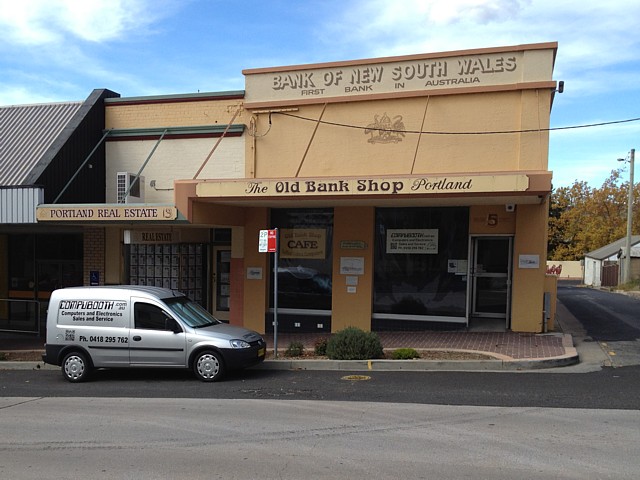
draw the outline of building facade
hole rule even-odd
[[[232,217],[231,280],[238,292],[230,320],[261,331],[270,328],[273,309],[273,256],[258,251],[259,230],[277,228],[280,235],[278,267],[278,316],[281,329],[300,331],[336,331],[350,325],[373,330],[431,328],[438,324],[464,325],[498,319],[506,329],[542,332],[548,202],[552,175],[548,168],[548,126],[556,83],[551,79],[557,44],[552,43],[313,65],[246,70],[244,109],[249,119],[244,179],[210,178],[176,181],[176,205],[192,223],[216,223],[223,217]]]
[[[110,98],[105,103],[105,181],[101,187],[105,195],[105,203],[98,205],[43,205],[38,208],[38,218],[41,223],[79,225],[92,229],[94,248],[85,255],[85,266],[94,265],[87,274],[99,285],[129,284],[159,286],[183,291],[224,320],[228,319],[230,308],[229,274],[231,229],[227,222],[220,224],[190,222],[175,208],[173,183],[175,179],[194,178],[204,175],[219,178],[241,178],[244,174],[244,128],[241,108],[244,91],[146,97]],[[234,117],[239,121],[236,125],[231,122]]]
[[[548,202],[552,175],[548,168],[548,127],[556,83],[552,78],[557,43],[548,43],[308,65],[245,70],[245,91],[105,100],[106,145],[105,204],[74,206],[41,205],[37,216],[42,223],[83,225],[96,233],[98,248],[92,261],[102,262],[99,284],[152,284],[183,290],[224,320],[263,332],[271,330],[276,311],[279,330],[335,332],[351,325],[368,330],[415,330],[488,323],[522,332],[543,332]],[[277,255],[259,250],[263,230],[277,230],[279,239]]]
[[[0,330],[39,333],[51,292],[55,288],[80,285],[90,280],[83,276],[83,266],[92,267],[85,262],[85,247],[96,248],[91,240],[92,230],[81,225],[45,224],[37,222],[36,209],[39,204],[65,203],[82,205],[104,203],[105,159],[104,145],[100,142],[104,128],[104,99],[119,96],[115,92],[97,88],[83,101],[25,105],[0,106],[0,136],[2,143],[0,150]]]

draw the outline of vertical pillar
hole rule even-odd
[[[334,212],[333,242],[332,309],[332,332],[336,332],[351,326],[360,328],[366,331],[371,331],[371,326],[373,291],[373,264],[375,209],[371,207],[335,207]],[[364,271],[360,274],[340,273],[341,259],[352,257],[362,259],[364,263]]]
[[[521,332],[542,332],[543,325],[544,292],[546,269],[546,256],[548,213],[548,201],[542,204],[530,205],[517,205],[516,232],[514,243],[511,330]],[[520,268],[519,263],[520,255],[536,255],[540,258],[538,268]]]
[[[96,270],[99,274],[100,285],[104,285],[105,269],[105,229],[100,227],[85,227],[83,239],[84,260],[83,271],[83,285],[90,285],[90,272]]]
[[[244,281],[245,277],[244,273],[245,269],[244,264],[244,246],[245,242],[244,231],[244,227],[232,227],[230,278],[230,313],[229,321],[231,325],[243,326],[244,310],[244,291],[245,285]]]
[[[269,254],[258,252],[258,239],[260,230],[268,228],[268,208],[247,208],[244,232],[244,263],[243,282],[244,286],[243,305],[243,326],[261,333],[265,333],[265,315],[268,304],[268,292],[269,280],[272,274],[269,270]],[[246,272],[247,268],[261,269],[262,278],[247,278]]]

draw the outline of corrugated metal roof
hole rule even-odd
[[[626,243],[626,236],[605,246],[590,252],[585,255],[585,257],[592,258],[598,260],[603,260],[608,258],[615,254],[625,247]],[[640,243],[640,235],[636,235],[631,237],[631,245],[633,246]]]
[[[0,108],[0,184],[5,186],[22,185],[25,181],[32,169],[36,166],[83,104],[82,102],[65,102],[59,103],[7,106]]]

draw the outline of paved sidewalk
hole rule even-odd
[[[307,359],[287,359],[281,355],[291,342],[301,342],[307,352],[313,352],[317,339],[328,338],[328,334],[320,334],[278,333],[278,358],[267,360],[256,368],[310,370],[347,370],[351,371],[394,370],[483,370],[487,371],[512,370],[526,370],[559,367],[577,364],[579,360],[571,335],[561,333],[539,334],[517,333],[508,331],[502,332],[473,332],[463,331],[443,332],[426,331],[422,332],[377,332],[385,350],[390,351],[404,347],[410,347],[420,351],[437,351],[479,353],[485,355],[488,359],[452,360],[443,355],[443,359],[425,360],[383,360],[341,361],[311,358]],[[45,340],[35,336],[0,333],[0,353],[15,350],[43,350]],[[21,369],[60,368],[37,362],[18,362],[0,361],[0,370]],[[273,335],[266,334],[268,349],[273,351]]]
[[[501,332],[473,332],[461,331],[445,332],[422,331],[418,332],[376,332],[385,350],[392,350],[405,347],[409,347],[419,350],[433,350],[462,351],[482,353],[501,359],[541,359],[561,356],[567,354],[567,347],[574,347],[570,342],[571,338],[561,333],[541,334],[517,333],[509,331]],[[302,343],[306,351],[313,352],[316,341],[330,336],[326,334],[318,334],[278,333],[278,352],[285,350],[293,341]],[[273,334],[264,334],[269,349],[273,350]]]
[[[541,334],[531,334],[508,332],[475,332],[458,331],[454,332],[377,332],[384,349],[390,351],[404,347],[410,347],[420,351],[437,351],[479,353],[487,357],[486,359],[456,360],[448,359],[444,355],[442,359],[390,360],[365,360],[342,361],[318,359],[289,359],[282,356],[282,352],[293,342],[301,342],[307,351],[314,351],[315,341],[327,335],[315,334],[278,334],[279,358],[266,360],[259,368],[291,370],[306,370],[389,371],[468,371],[479,370],[488,371],[545,369],[573,365],[579,362],[579,357],[573,343],[571,335],[561,333]],[[269,349],[273,349],[273,335],[265,335]]]

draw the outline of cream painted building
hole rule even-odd
[[[91,206],[42,206],[38,220],[82,225],[104,239],[100,283],[152,284],[183,290],[221,318],[262,332],[270,332],[276,310],[279,331],[334,332],[350,326],[376,330],[407,330],[484,325],[528,332],[543,332],[548,202],[552,175],[548,168],[548,127],[556,83],[552,78],[557,43],[548,43],[364,60],[245,70],[245,91],[114,99],[105,100],[106,148],[106,205]],[[262,252],[261,231],[278,229],[277,310],[274,303],[274,254]]]
[[[273,255],[257,251],[260,230],[277,228],[280,236],[278,271],[278,327],[290,331],[337,331],[348,326],[375,329],[411,330],[446,323],[461,325],[496,321],[516,331],[541,332],[543,324],[548,201],[552,176],[548,168],[548,126],[556,83],[552,78],[557,43],[518,46],[311,65],[246,70],[245,115],[249,119],[245,156],[245,179],[210,178],[176,182],[176,206],[191,222],[217,224],[226,216],[234,216],[231,261],[232,282],[237,293],[230,320],[261,331],[270,330],[273,311]]]

